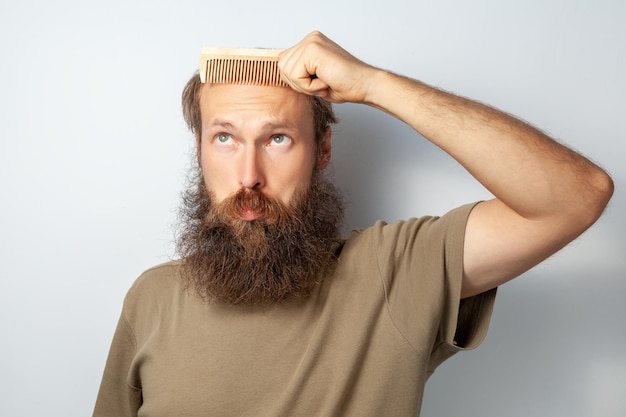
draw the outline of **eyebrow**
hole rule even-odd
[[[217,127],[232,128],[234,127],[233,123],[223,119],[213,119],[205,126],[210,127]]]
[[[299,131],[297,124],[288,122],[278,121],[276,122],[268,122],[263,125],[261,129],[268,130],[280,130]],[[228,120],[224,119],[216,118],[211,121],[206,127],[222,127],[226,129],[234,129],[235,125]]]

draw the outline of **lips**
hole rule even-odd
[[[256,210],[251,208],[245,208],[241,211],[240,215],[241,219],[245,221],[251,221],[256,220],[261,217],[262,213],[260,210]]]
[[[273,223],[277,221],[280,212],[284,210],[281,204],[278,200],[272,198],[265,195],[260,190],[252,190],[240,189],[237,193],[220,204],[224,210],[224,214],[234,220],[240,220],[245,222],[258,221]]]

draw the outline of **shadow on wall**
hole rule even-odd
[[[491,197],[488,193],[455,161],[404,123],[376,109],[364,105],[342,104],[334,106],[340,121],[334,128],[332,173],[340,189],[344,194],[346,206],[346,216],[344,231],[371,226],[378,219],[390,221],[429,214],[440,215],[452,208],[470,202]]]

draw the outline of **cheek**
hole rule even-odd
[[[230,190],[230,183],[228,179],[232,176],[228,169],[228,165],[218,160],[212,160],[206,157],[201,157],[199,163],[204,184],[208,191],[214,194],[217,201],[221,201],[231,193],[237,190]]]
[[[311,183],[315,168],[315,161],[310,158],[305,159],[291,164],[282,171],[274,183],[281,190],[278,190],[281,194],[288,195],[290,200],[294,194],[308,187]]]

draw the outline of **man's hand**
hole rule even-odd
[[[368,94],[369,84],[372,80],[371,74],[376,73],[376,69],[364,63],[353,56],[319,32],[312,32],[296,45],[282,52],[279,57],[279,66],[283,78],[295,90],[306,94],[319,96],[336,103],[349,102],[364,103]]]

